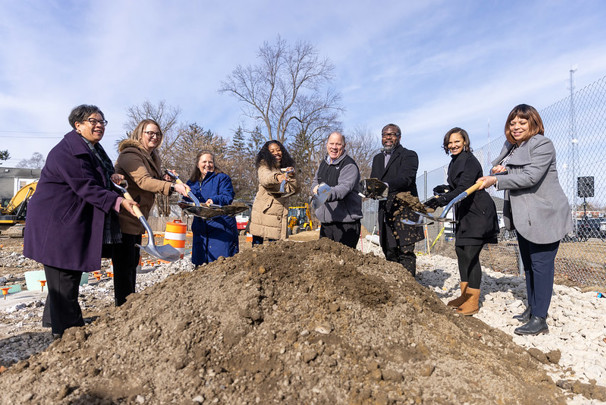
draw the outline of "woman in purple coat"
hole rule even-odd
[[[133,206],[137,203],[125,199],[112,189],[111,181],[120,182],[123,177],[114,173],[112,162],[99,143],[103,136],[107,123],[101,110],[94,105],[80,105],[72,110],[69,116],[70,125],[74,128],[49,153],[34,195],[28,204],[24,242],[24,255],[44,265],[48,291],[43,318],[43,325],[51,327],[54,338],[59,338],[68,327],[85,325],[78,301],[79,287],[82,273],[100,269],[103,245],[121,242],[121,237],[118,213],[121,207],[134,215]]]

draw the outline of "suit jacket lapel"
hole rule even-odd
[[[398,145],[392,153],[390,158],[387,164],[387,166],[384,165],[384,161],[385,157],[383,155],[383,162],[384,168],[383,177],[388,172],[389,168],[393,163],[397,157],[399,157],[403,147],[400,146],[402,145]]]
[[[531,163],[530,154],[530,150],[528,146],[528,140],[523,145],[519,146],[515,152],[512,155],[508,163],[512,165],[521,166],[527,165]]]

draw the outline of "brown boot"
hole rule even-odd
[[[461,314],[466,316],[476,314],[479,310],[480,289],[476,289],[467,287],[466,292],[469,296],[469,297],[462,305],[457,308],[457,313]]]
[[[448,302],[447,305],[453,307],[458,307],[464,303],[470,295],[466,294],[467,285],[468,287],[468,282],[461,282],[460,284],[460,288],[461,292],[460,296]]]

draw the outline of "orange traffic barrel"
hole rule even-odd
[[[166,224],[166,229],[164,237],[164,245],[168,244],[172,246],[177,249],[180,253],[180,257],[183,258],[185,249],[186,235],[187,225],[182,222],[183,221],[177,219],[173,221]]]

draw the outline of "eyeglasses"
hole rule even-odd
[[[385,138],[397,138],[398,136],[398,134],[393,132],[390,132],[386,133],[382,133],[382,137]]]
[[[90,123],[91,123],[92,126],[96,126],[98,124],[102,124],[100,125],[105,126],[109,123],[108,122],[107,120],[99,120],[92,118],[90,118],[86,120]]]
[[[151,138],[155,137],[159,139],[163,136],[162,135],[160,132],[149,131],[145,131],[142,133],[144,133],[150,137]]]

